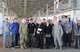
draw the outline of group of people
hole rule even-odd
[[[48,48],[48,49],[52,46],[56,48],[56,49],[59,48],[60,48],[61,51],[62,47],[71,47],[72,39],[72,29],[74,32],[74,41],[72,42],[75,42],[75,47],[77,50],[78,46],[78,41],[79,43],[78,39],[79,41],[80,31],[80,19],[77,19],[77,24],[74,23],[74,26],[70,20],[70,18],[66,18],[66,19],[65,23],[61,23],[63,22],[59,20],[55,20],[54,25],[52,21],[53,20],[48,19],[50,20],[43,19],[39,19],[34,21],[31,17],[31,19],[23,18],[22,18],[20,22],[16,21],[19,19],[15,18],[14,19],[12,23],[11,24],[8,20],[8,18],[6,18],[4,23],[3,24],[2,28],[3,34],[3,46],[4,48],[8,47],[12,47],[10,48],[15,49],[16,47],[20,47],[22,49],[30,47],[35,47],[43,49],[44,48]],[[10,33],[12,37],[12,42],[10,46],[10,40],[9,42],[10,38]]]

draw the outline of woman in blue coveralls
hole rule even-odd
[[[4,48],[9,47],[9,43],[10,33],[10,23],[8,22],[8,18],[6,18],[4,23],[3,24],[2,28],[3,34],[3,44]]]

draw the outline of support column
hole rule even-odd
[[[7,19],[9,15],[8,7],[7,10]]]
[[[68,0],[69,5],[69,9],[71,9],[71,0]]]
[[[54,0],[54,17],[56,12],[56,6],[55,8],[56,4],[56,0]]]
[[[2,1],[2,15],[4,19],[4,11],[5,5]]]
[[[40,9],[38,12],[38,16],[40,19],[41,16]]]
[[[46,10],[47,8],[46,12],[46,16],[48,20],[48,4],[46,4]]]
[[[27,17],[27,12],[26,14],[27,10],[27,0],[24,0],[24,17]]]

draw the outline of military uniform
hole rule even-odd
[[[20,24],[20,44],[22,47],[26,47],[26,42],[28,38],[27,35],[27,24]]]

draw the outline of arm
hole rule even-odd
[[[52,29],[52,34],[54,38],[54,26]]]
[[[63,34],[63,30],[61,26],[60,25],[61,34],[61,38]]]
[[[21,35],[22,29],[21,24],[19,28],[19,32]]]
[[[23,35],[22,34],[22,25],[20,23],[19,29],[20,39],[21,39]]]
[[[74,34],[77,35],[78,33],[77,25],[75,23],[74,25]]]
[[[10,22],[9,24],[9,32],[10,30]]]
[[[4,24],[2,24],[2,33],[4,33]]]
[[[35,35],[36,29],[36,25],[34,23],[34,34],[32,35]]]
[[[27,31],[28,33],[29,31],[29,24],[28,22]]]
[[[34,32],[33,36],[34,34],[35,36],[36,29],[35,27]]]
[[[11,26],[10,31],[12,31],[14,27],[14,24],[12,22]]]
[[[64,23],[63,27],[65,34],[66,32],[66,28]]]
[[[68,32],[70,32],[71,34],[72,28],[72,24],[70,22],[70,28]]]

